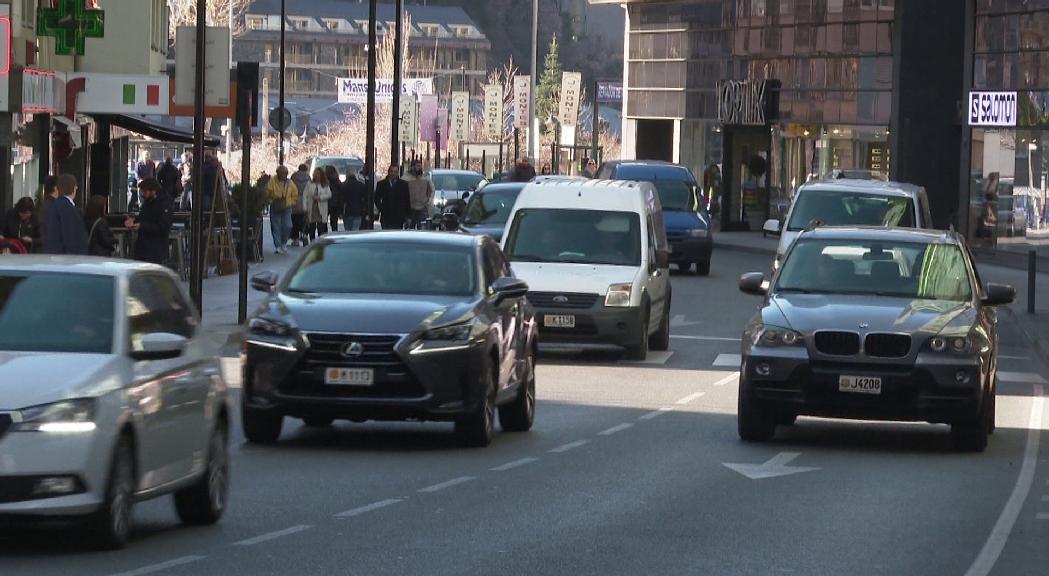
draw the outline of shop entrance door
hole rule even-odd
[[[724,156],[722,202],[721,209],[722,229],[727,231],[760,230],[768,214],[769,195],[770,145],[771,140],[769,130],[764,127],[726,127],[724,131]]]
[[[673,162],[674,120],[637,120],[636,154],[636,158],[642,160],[655,160]]]

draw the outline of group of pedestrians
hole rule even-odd
[[[345,230],[360,230],[364,218],[367,187],[357,173],[347,173],[344,180],[335,166],[316,167],[311,174],[307,165],[302,164],[293,175],[285,166],[278,167],[273,177],[264,174],[256,186],[263,191],[270,208],[270,222],[275,254],[286,254],[288,246],[304,246],[330,231],[339,231],[341,220]]]

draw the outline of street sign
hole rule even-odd
[[[205,81],[205,106],[230,106],[230,100],[230,32],[228,27],[208,26],[206,30],[205,41],[206,76]],[[176,55],[176,74],[175,103],[179,105],[193,105],[196,86],[195,76],[196,66],[196,32],[193,26],[179,26],[176,33],[176,44],[178,48]]]
[[[597,101],[600,103],[622,103],[623,97],[623,84],[620,82],[599,82],[597,86]]]
[[[530,76],[523,76],[519,75],[514,77],[514,127],[520,129],[528,129],[529,111],[529,99],[531,90],[530,81]]]
[[[338,103],[346,103],[367,104],[368,80],[364,78],[336,78]],[[401,95],[429,95],[434,94],[434,78],[408,78],[403,80]],[[376,79],[375,99],[377,103],[385,103],[392,102],[393,86],[393,79]]]
[[[451,121],[452,139],[459,141],[465,141],[469,139],[469,92],[457,91],[452,93]]]
[[[501,140],[503,133],[503,88],[501,84],[490,84],[485,86],[484,90],[485,122],[485,134],[488,139],[493,140]]]
[[[402,105],[400,113],[400,119],[398,131],[398,141],[407,144],[414,144],[419,133],[418,112],[418,105],[414,98],[408,98]]]
[[[292,116],[289,110],[285,107],[276,107],[270,111],[269,118],[270,127],[279,132],[286,132],[291,125],[292,121]]]
[[[988,92],[970,91],[969,126],[976,126],[1015,127],[1017,123],[1017,92]]]

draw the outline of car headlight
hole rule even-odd
[[[260,335],[280,337],[287,337],[292,335],[293,331],[292,327],[286,324],[263,318],[253,318],[248,322],[249,332]]]
[[[629,307],[631,302],[633,283],[619,283],[610,285],[607,290],[605,302],[605,307]]]
[[[804,340],[800,333],[790,329],[771,326],[765,326],[754,332],[752,343],[757,346],[773,347],[788,346],[804,346]]]
[[[708,235],[708,229],[704,228],[694,228],[689,231],[689,236],[693,238],[706,238]]]
[[[81,398],[26,408],[18,412],[22,420],[16,425],[15,430],[22,431],[57,432],[87,432],[95,430],[96,426],[94,421],[96,402],[93,398]]]
[[[942,336],[938,335],[930,339],[928,345],[929,349],[938,353],[949,352],[959,354],[966,354],[972,351],[972,340],[966,336]]]
[[[429,330],[424,333],[420,339],[424,341],[446,341],[463,342],[470,339],[475,322],[470,322],[462,323]]]

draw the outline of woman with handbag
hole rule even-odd
[[[116,238],[109,226],[106,217],[108,210],[108,196],[94,195],[88,201],[85,212],[85,222],[89,230],[88,245],[88,254],[96,256],[109,257],[113,256],[118,243]]]
[[[326,234],[328,230],[328,223],[329,201],[332,195],[328,179],[323,169],[315,168],[310,181],[306,184],[303,197],[306,210],[306,234],[310,243],[320,236]]]
[[[292,224],[292,210],[298,201],[299,191],[294,183],[289,178],[289,172],[286,166],[281,165],[277,168],[275,177],[271,179],[267,185],[266,195],[270,205],[270,220],[275,254],[287,254],[286,246],[291,236]]]

